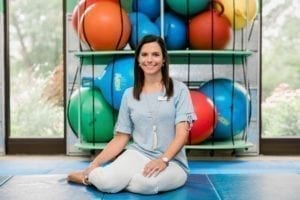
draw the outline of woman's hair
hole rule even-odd
[[[140,99],[140,95],[142,91],[144,84],[144,79],[145,79],[143,70],[139,67],[138,58],[139,60],[139,55],[144,44],[155,42],[157,42],[159,45],[161,49],[164,61],[164,63],[161,69],[162,75],[162,81],[165,87],[166,91],[166,95],[168,99],[172,96],[173,96],[174,91],[173,86],[173,82],[169,75],[169,59],[165,43],[163,39],[161,37],[153,35],[146,35],[141,40],[136,48],[135,54],[134,71],[134,85],[133,94],[134,98],[138,100]]]

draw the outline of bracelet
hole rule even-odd
[[[82,180],[82,184],[86,185],[90,185],[90,183],[86,181],[88,181],[88,176],[86,174]]]

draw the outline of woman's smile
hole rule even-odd
[[[147,75],[151,75],[160,73],[164,61],[163,57],[162,52],[159,45],[155,42],[151,42],[153,43],[148,43],[143,46],[141,50],[141,52],[139,56],[139,64],[140,66],[143,70],[146,76]]]

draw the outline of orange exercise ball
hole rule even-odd
[[[125,10],[120,6],[122,5],[109,1],[100,1],[88,7],[82,16],[80,22],[79,32],[81,39],[87,43],[93,50],[116,50],[123,49],[126,45],[128,41],[130,35],[131,29],[131,25],[129,19]]]
[[[81,17],[84,12],[88,7],[97,2],[102,1],[100,0],[81,0],[75,7],[72,13],[72,25],[75,31],[78,32],[78,28]]]
[[[192,127],[190,131],[189,140],[188,142],[191,144],[198,144],[210,137],[217,123],[218,116],[217,111],[212,101],[212,100],[202,93],[198,91],[190,91],[192,101],[196,116],[197,116],[197,120],[194,122]]]
[[[80,0],[78,4],[75,7],[72,13],[72,25],[75,31],[78,32],[78,28],[81,17],[84,12],[88,7],[97,2],[102,1],[109,1],[117,3],[119,3],[119,0]]]
[[[215,10],[209,10],[211,11],[206,11],[199,14],[193,18],[191,20],[189,24],[189,43],[191,48],[194,49],[210,50],[211,49],[217,50],[224,49],[229,42],[231,38],[232,31],[231,28],[230,23],[226,17],[219,12]]]

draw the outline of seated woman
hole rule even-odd
[[[133,88],[128,88],[124,93],[122,100],[117,122],[115,126],[115,136],[107,145],[103,151],[92,161],[87,169],[77,172],[73,172],[68,175],[68,180],[73,182],[85,184],[91,184],[103,192],[114,193],[124,190],[136,193],[145,194],[155,194],[162,191],[166,191],[175,189],[184,185],[187,179],[188,173],[188,167],[187,160],[184,148],[192,122],[196,119],[189,91],[186,85],[169,77],[169,59],[164,41],[159,36],[147,35],[141,41],[136,49],[135,58],[134,74],[135,76]],[[122,154],[122,152],[132,137],[132,142]],[[103,164],[111,162],[104,166]]]

